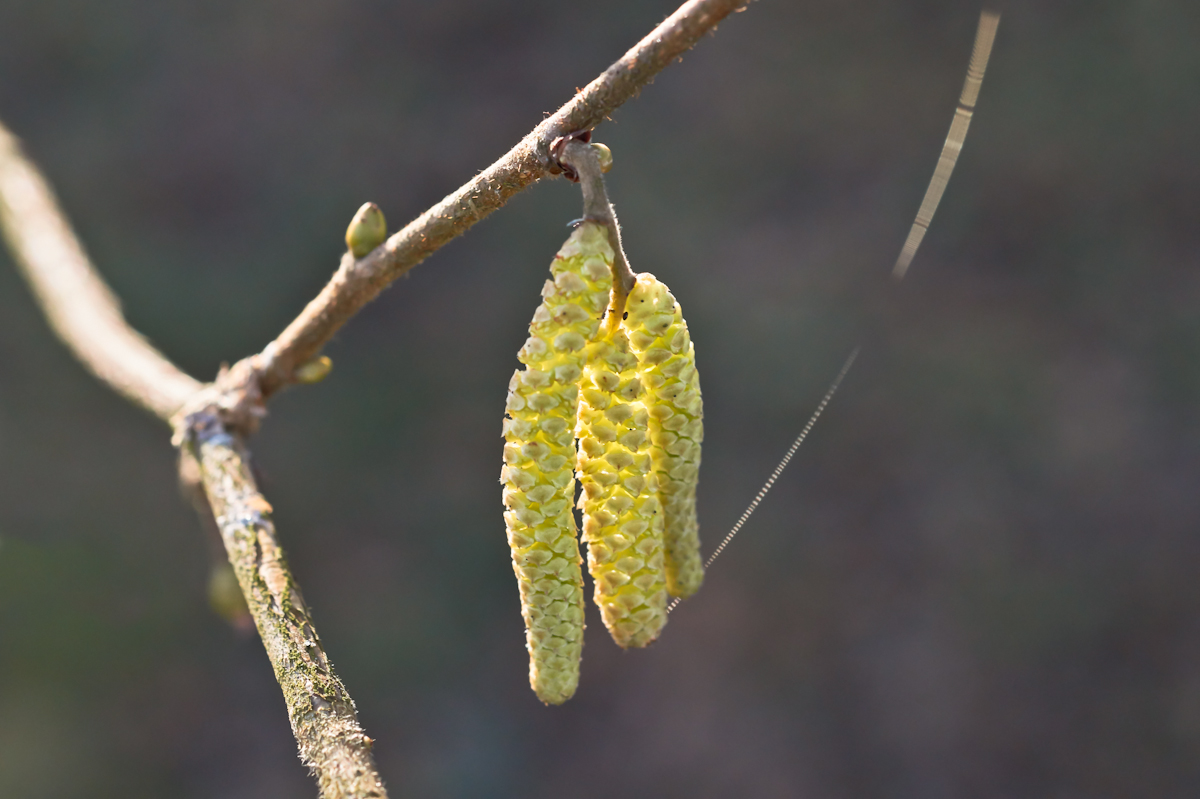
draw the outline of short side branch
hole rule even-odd
[[[748,4],[749,0],[689,0],[553,115],[545,120],[495,163],[402,229],[367,257],[357,261],[348,255],[331,281],[275,341],[253,360],[259,376],[262,397],[266,398],[289,382],[296,367],[317,355],[335,332],[351,317],[393,281],[504,204],[513,196],[540,179],[559,172],[548,152],[553,140],[580,130],[591,130],[731,13]]]
[[[603,224],[608,232],[609,241],[614,251],[613,278],[613,289],[607,324],[612,332],[622,319],[628,294],[636,283],[636,276],[633,272],[623,249],[619,224],[605,188],[602,169],[597,152],[592,146],[576,138],[569,138],[554,145],[554,155],[565,165],[574,171],[581,186],[583,197],[583,219]]]
[[[370,753],[372,743],[358,722],[354,703],[328,661],[305,604],[277,542],[269,504],[259,492],[249,468],[248,455],[240,441],[228,432],[214,415],[191,417],[187,447],[199,463],[203,484],[231,562],[283,693],[302,761],[314,771],[325,799],[386,799],[386,792]]]
[[[0,230],[9,243],[17,264],[56,333],[91,372],[129,399],[167,421],[201,387],[200,383],[176,367],[128,325],[113,294],[96,272],[60,210],[49,186],[34,166],[24,157],[17,139],[0,124]]]
[[[255,485],[239,435],[254,430],[267,397],[293,380],[296,368],[314,358],[337,330],[390,283],[535,182],[561,171],[548,152],[553,141],[569,134],[592,129],[747,0],[688,0],[656,29],[492,165],[359,261],[348,253],[330,283],[264,352],[241,361],[207,386],[186,375],[127,325],[116,299],[90,263],[40,173],[23,157],[16,139],[0,125],[0,229],[56,334],[97,377],[137,404],[173,424],[177,442],[199,463],[203,485],[228,555],[283,692],[302,760],[316,772],[323,798],[387,797],[370,754],[371,742],[359,725],[352,700],[332,670],[275,536],[270,507]]]
[[[21,154],[16,139],[0,125],[0,228],[56,333],[94,374],[131,400],[175,425],[183,417],[207,407],[220,408],[226,421],[242,432],[252,432],[270,395],[294,380],[295,369],[317,356],[336,331],[394,280],[540,179],[562,171],[548,152],[553,141],[576,132],[592,129],[733,12],[747,5],[751,0],[688,0],[608,69],[483,172],[438,203],[361,260],[347,253],[333,278],[286,329],[259,354],[242,360],[207,388],[178,369],[127,325],[116,300],[89,262],[40,174]]]

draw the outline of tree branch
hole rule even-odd
[[[301,759],[317,776],[322,798],[337,799],[345,797],[386,799],[386,792],[370,753],[372,742],[358,722],[354,704],[326,656],[303,599],[276,540],[270,505],[257,489],[249,465],[249,455],[240,441],[226,430],[216,415],[191,418],[190,434],[183,447],[199,463],[203,485],[235,573],[284,694],[293,732],[299,745]]]
[[[548,151],[555,139],[596,126],[732,12],[748,4],[749,0],[689,0],[625,55],[487,169],[441,201],[361,260],[347,253],[330,283],[278,337],[257,355],[242,360],[207,386],[186,375],[128,326],[117,301],[89,261],[41,175],[23,155],[16,139],[0,124],[0,228],[54,331],[93,374],[128,398],[173,425],[182,458],[195,458],[213,516],[284,695],[303,761],[313,769],[326,799],[387,797],[370,755],[371,742],[357,721],[354,704],[326,658],[298,588],[278,545],[268,503],[256,489],[241,436],[254,430],[266,398],[295,379],[295,369],[315,358],[334,333],[393,281],[539,179],[562,172]]]
[[[554,114],[542,122],[496,162],[399,231],[368,256],[356,261],[348,254],[330,282],[291,324],[261,353],[251,358],[263,400],[291,381],[295,368],[317,355],[336,331],[392,282],[538,180],[560,172],[548,150],[556,138],[596,126],[731,13],[748,4],[749,0],[689,0]]]
[[[47,182],[22,153],[18,140],[0,123],[0,227],[20,269],[55,332],[90,371],[127,398],[165,420],[169,420],[187,400],[202,388],[202,384],[180,370],[127,324],[118,301],[93,267],[61,211]]]
[[[226,423],[246,434],[253,431],[262,415],[265,399],[294,380],[295,369],[314,358],[340,327],[395,280],[539,179],[562,172],[548,151],[556,139],[578,131],[592,129],[733,12],[747,5],[750,0],[689,0],[609,68],[479,175],[436,204],[361,260],[347,252],[332,279],[291,324],[259,354],[245,358],[207,387],[179,370],[126,324],[117,302],[89,262],[40,174],[21,154],[16,139],[0,125],[0,226],[21,268],[57,334],[92,372],[136,403],[178,426],[185,417],[206,407],[219,408]]]

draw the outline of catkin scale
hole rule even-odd
[[[542,701],[557,705],[569,699],[577,686],[583,637],[583,585],[573,509],[575,450],[574,436],[580,380],[588,345],[595,339],[612,287],[611,267],[614,255],[603,226],[586,221],[576,228],[551,265],[553,279],[544,284],[543,299],[530,324],[530,336],[517,356],[526,367],[515,372],[509,386],[504,425],[504,465],[501,476],[506,524],[527,632],[531,686]]]
[[[642,272],[628,295],[623,326],[627,333],[632,350],[637,357],[649,415],[650,448],[664,512],[664,535],[667,589],[672,596],[689,597],[701,586],[704,571],[700,553],[696,507],[696,491],[703,433],[701,395],[693,345],[679,305],[667,287],[651,274]]]
[[[663,547],[663,515],[650,450],[648,410],[640,400],[643,391],[636,357],[631,353],[625,331],[619,327],[590,345],[582,377],[576,434],[579,440],[577,473],[582,489],[579,505],[583,512],[583,539],[588,545],[588,565],[594,584],[594,599],[615,642],[622,647],[643,647],[657,638],[666,621],[666,592]]]

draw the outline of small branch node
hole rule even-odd
[[[576,182],[580,183],[583,195],[583,219],[600,223],[607,227],[610,244],[614,251],[612,300],[610,304],[608,325],[617,325],[623,313],[627,296],[636,282],[636,276],[630,266],[622,246],[619,223],[607,195],[603,177],[602,158],[606,150],[611,164],[611,153],[606,146],[602,152],[594,145],[589,143],[590,131],[586,136],[573,134],[556,142],[554,149],[559,162],[576,176]]]

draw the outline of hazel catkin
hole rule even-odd
[[[594,584],[594,599],[615,642],[622,647],[643,647],[657,638],[666,622],[666,592],[663,552],[663,516],[650,449],[648,408],[640,401],[642,387],[637,358],[631,353],[625,331],[619,327],[590,345],[581,383],[576,432],[579,442],[576,471],[583,490],[578,504],[583,512],[583,539],[588,545],[588,565]]]
[[[611,291],[614,253],[603,225],[585,221],[576,228],[551,265],[552,280],[547,281],[529,329],[530,336],[517,355],[526,368],[515,371],[510,384],[503,429],[505,441],[502,475],[506,527],[519,586],[530,661],[530,684],[543,703],[560,704],[572,696],[577,685],[583,638],[583,586],[573,509],[575,450],[574,435],[579,388],[587,347],[596,337]]]
[[[664,511],[664,535],[667,589],[673,596],[688,597],[696,592],[703,580],[704,567],[701,559],[696,512],[696,492],[703,434],[701,395],[693,345],[679,304],[666,286],[651,274],[642,272],[628,295],[623,326],[627,332],[632,350],[637,357],[648,409],[651,452]]]

